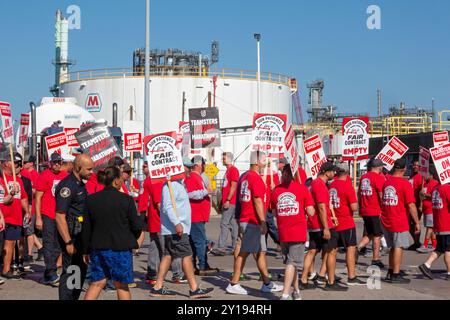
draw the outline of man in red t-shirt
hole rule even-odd
[[[0,188],[0,207],[3,214],[5,227],[4,230],[3,267],[1,276],[5,279],[20,279],[20,275],[15,275],[10,268],[14,252],[15,243],[23,237],[23,227],[24,219],[26,222],[30,221],[31,217],[29,210],[28,199],[22,180],[17,176],[14,183],[13,170],[14,163],[9,160],[3,159],[2,162],[3,177],[1,177]]]
[[[55,198],[55,190],[58,184],[68,175],[66,171],[61,171],[62,157],[57,153],[53,153],[50,158],[49,167],[39,175],[36,185],[36,193],[35,197],[36,207],[36,229],[42,230],[43,248],[45,267],[43,283],[49,285],[55,285],[59,282],[59,278],[57,274],[57,262],[58,258],[61,254],[61,248],[58,239],[58,233],[55,220],[56,214],[55,209],[56,205]]]
[[[34,156],[30,156],[27,162],[25,162],[21,171],[21,175],[31,180],[33,187],[33,189],[37,181],[39,174],[36,170],[35,167],[36,161],[36,157]]]
[[[427,252],[430,240],[434,249],[436,248],[436,237],[433,231],[433,219],[432,196],[433,192],[440,184],[437,180],[437,175],[436,171],[434,167],[430,165],[429,172],[425,179],[425,182],[420,194],[422,201],[423,224],[426,229],[426,232],[423,246],[416,251],[423,252]]]
[[[364,221],[364,235],[359,244],[358,245],[358,252],[361,252],[372,240],[373,246],[373,256],[371,264],[379,267],[380,268],[384,268],[384,264],[380,261],[380,254],[381,238],[383,234],[380,218],[382,211],[382,203],[383,187],[386,179],[382,173],[384,164],[381,160],[372,158],[367,164],[368,172],[362,176],[361,176],[358,190],[360,214]]]
[[[281,300],[289,300],[290,287],[294,286],[293,300],[301,300],[298,276],[298,269],[302,267],[304,252],[304,247],[307,237],[307,226],[306,213],[310,216],[314,216],[314,202],[308,189],[303,185],[295,181],[291,171],[289,163],[283,167],[282,183],[275,188],[272,194],[271,200],[273,211],[276,216],[283,257],[285,266],[284,287]]]
[[[222,188],[222,215],[220,225],[221,228],[218,242],[218,248],[212,251],[213,254],[218,255],[225,255],[234,252],[236,245],[238,234],[238,227],[235,215],[236,203],[236,195],[237,185],[239,178],[239,170],[233,165],[234,155],[230,152],[224,152],[222,155],[222,163],[227,169],[225,173]],[[226,250],[226,245],[229,231],[231,233],[232,247],[231,252]]]
[[[356,264],[356,257],[355,259],[357,241],[356,238],[356,228],[353,216],[358,210],[358,201],[354,187],[348,184],[349,172],[348,164],[341,164],[337,165],[337,177],[330,185],[330,193],[331,203],[335,213],[337,220],[336,230],[339,236],[339,247],[342,247],[346,249],[346,263],[348,275],[347,285],[351,286],[356,285],[366,285],[366,282],[363,281],[356,277],[356,272],[355,268]]]
[[[253,254],[263,281],[262,292],[278,292],[282,290],[282,286],[273,283],[270,279],[267,267],[265,252],[267,251],[265,237],[263,236],[267,233],[266,214],[266,202],[269,201],[266,197],[266,186],[261,176],[267,164],[267,157],[263,152],[257,151],[252,151],[250,155],[250,170],[241,177],[238,187],[238,199],[240,207],[239,221],[241,245],[240,243],[239,253],[235,259],[232,278],[225,292],[232,294],[247,295],[248,291],[239,284],[240,277],[245,265],[246,260],[250,254]]]
[[[437,244],[434,252],[432,252],[426,262],[419,266],[420,271],[429,279],[433,279],[433,275],[431,271],[431,265],[442,255],[444,255],[444,261],[447,268],[446,280],[450,281],[450,184],[445,184],[435,188],[432,195],[433,222],[434,230],[437,240]]]
[[[416,208],[417,208],[417,215],[420,222],[422,216],[421,203],[421,198],[420,194],[423,187],[424,181],[423,176],[419,172],[419,168],[420,168],[418,160],[414,160],[412,164],[412,168],[413,172],[409,180],[413,188]],[[416,234],[414,224],[412,220],[410,220],[410,226],[409,231],[414,241],[414,243],[407,250],[415,250],[421,247],[420,238],[420,232]]]
[[[325,162],[321,167],[317,178],[311,182],[310,188],[315,204],[315,210],[316,214],[308,220],[309,242],[308,252],[305,258],[303,273],[302,274],[301,285],[307,288],[308,274],[314,262],[315,257],[317,253],[323,250],[321,271],[324,274],[319,273],[316,277],[315,281],[317,284],[326,283],[324,289],[328,291],[345,291],[349,289],[339,284],[335,280],[335,274],[337,247],[339,237],[336,231],[332,216],[332,212],[330,208],[330,197],[328,188],[326,184],[334,179],[336,168],[334,164],[330,162]],[[325,277],[325,270],[329,276],[327,281]]]
[[[405,284],[410,282],[410,279],[404,278],[400,273],[403,250],[409,247],[409,217],[414,221],[416,233],[420,233],[420,226],[417,214],[413,189],[410,183],[404,177],[406,170],[406,161],[403,159],[397,159],[394,164],[392,176],[386,182],[383,188],[383,203],[384,209],[381,216],[383,231],[387,244],[390,249],[389,260],[389,268],[386,281],[393,283]]]
[[[274,189],[280,182],[279,178],[277,173],[271,169],[271,160],[269,160],[267,165],[262,175],[261,176],[265,183],[266,187],[266,201],[265,206],[266,214],[267,232],[265,236],[266,245],[267,247],[267,240],[269,235],[277,246],[277,251],[281,253],[281,249],[279,240],[278,229],[275,223],[275,218],[273,214],[270,201],[271,197],[271,194]],[[277,257],[281,258],[281,254]]]

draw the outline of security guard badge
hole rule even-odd
[[[60,196],[63,198],[67,198],[71,195],[71,191],[70,188],[66,187],[63,187],[60,191]]]

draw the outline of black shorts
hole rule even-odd
[[[328,241],[323,238],[323,230],[315,232],[309,232],[309,243],[308,250],[316,249],[318,253],[322,250],[326,251],[329,250],[337,248],[338,241],[339,237],[338,234],[335,229],[330,229],[331,237]]]
[[[380,218],[379,216],[363,216],[363,218],[365,230],[368,236],[382,237],[383,233]]]
[[[23,228],[22,226],[18,226],[7,224],[6,225],[4,233],[4,239],[10,241],[16,241],[21,239],[24,235]]]
[[[437,245],[435,251],[438,253],[444,254],[446,252],[450,252],[450,235],[436,235]]]
[[[139,213],[138,215],[141,220],[142,225],[144,229],[142,230],[147,231],[147,227],[146,226],[148,225],[147,214],[146,212],[141,212],[143,213]]]
[[[164,235],[164,256],[171,256],[172,259],[181,258],[192,256],[192,249],[189,240],[189,235],[184,233],[181,237],[177,235]]]
[[[348,229],[340,231],[338,231],[339,238],[338,242],[338,246],[346,248],[357,245],[356,234],[356,228],[351,228],[353,229]]]

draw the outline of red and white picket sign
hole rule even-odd
[[[311,176],[312,176],[314,180],[317,176],[320,169],[321,165],[327,161],[327,159],[323,147],[322,142],[319,135],[315,135],[304,141],[305,156],[311,172]]]
[[[343,138],[342,147],[342,161],[351,161],[355,159],[360,160],[367,159],[369,151],[369,117],[360,117],[358,118],[343,118],[342,129]]]
[[[395,136],[385,145],[385,146],[376,157],[376,159],[379,159],[385,163],[385,168],[390,171],[393,167],[396,160],[401,158],[410,149],[404,143]]]
[[[297,142],[295,138],[295,134],[291,124],[287,131],[285,138],[285,157],[288,162],[290,165],[292,174],[295,175],[297,172],[299,164],[299,155],[298,151]]]
[[[429,171],[430,153],[426,148],[420,146],[419,157],[419,173],[424,177],[426,177],[428,175]]]
[[[125,133],[124,136],[124,147],[125,151],[129,152],[136,151],[142,151],[143,140],[142,139],[142,134],[140,133]]]
[[[11,106],[9,103],[0,101],[0,112],[1,116],[2,132],[2,136],[5,143],[13,143],[13,126],[11,110]]]
[[[21,117],[19,131],[19,136],[17,144],[19,146],[21,146],[25,147],[27,145],[29,129],[30,119],[30,115],[28,114],[21,114]]]
[[[450,183],[450,143],[437,147],[431,148],[430,151],[435,167],[439,176],[439,181],[440,179],[441,184],[445,184]]]
[[[65,155],[69,154],[69,149],[67,143],[67,137],[64,131],[50,136],[45,137],[45,141],[47,149],[47,154],[49,158],[50,158],[52,154],[56,152],[57,153],[61,155]]]
[[[434,147],[438,147],[445,144],[449,143],[449,138],[448,131],[445,131],[441,132],[434,132],[433,135],[433,139]]]

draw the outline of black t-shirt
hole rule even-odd
[[[30,206],[32,204],[33,196],[32,185],[31,180],[23,176],[19,177],[21,178],[24,186],[25,192],[26,192],[28,197],[28,202]]]

